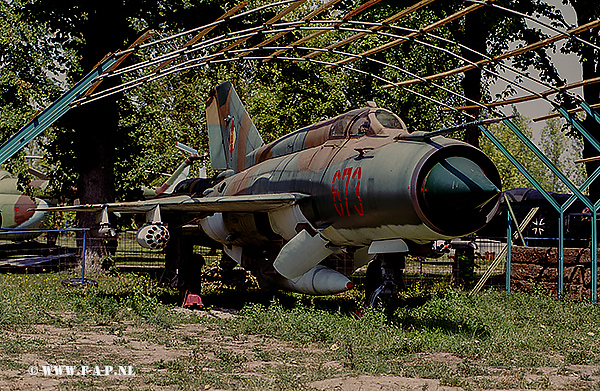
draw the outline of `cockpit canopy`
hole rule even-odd
[[[408,132],[404,123],[398,116],[387,110],[371,106],[358,109],[295,131],[279,139],[261,147],[250,153],[246,158],[254,164],[276,157],[281,156],[322,145],[329,140],[375,136],[395,136],[403,132]]]
[[[382,135],[386,134],[385,129],[389,129],[406,130],[406,126],[398,116],[389,111],[383,109],[379,109],[363,108],[365,109],[354,110],[337,117],[331,125],[329,133],[329,139],[352,137],[360,137],[366,135]]]

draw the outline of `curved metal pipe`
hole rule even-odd
[[[441,51],[464,61],[516,87],[545,100],[556,108],[556,104],[537,92],[524,87],[517,83],[495,72],[489,70],[447,49],[415,39],[369,29],[358,29],[339,26],[344,23],[381,28],[385,27],[408,32],[424,34],[439,41],[458,46],[481,56],[503,68],[551,89],[558,89],[498,61],[461,44],[430,33],[399,26],[385,25],[381,23],[361,22],[342,20],[313,20],[304,22],[290,22],[270,25],[267,27],[282,28],[285,30],[270,30],[264,31],[264,25],[243,30],[224,34],[201,43],[182,48],[141,64],[136,64],[118,72],[114,72],[107,76],[118,75],[145,68],[160,62],[202,50],[237,39],[254,36],[261,33],[268,34],[273,34],[294,29],[311,30],[337,30],[379,35],[399,39],[403,39]],[[179,71],[218,62],[210,59],[224,54],[267,49],[266,47],[242,50],[218,52],[212,55],[187,61],[169,68],[164,72],[160,72],[155,75],[148,75],[90,96],[89,99],[85,99],[74,102],[74,104],[84,104],[118,92],[124,91],[145,83]],[[287,50],[295,48],[306,50],[328,52],[348,57],[364,59],[397,70],[443,90],[493,112],[490,108],[447,89],[433,82],[394,65],[363,56],[341,51],[288,46],[289,47],[279,47]],[[363,72],[354,68],[343,66],[342,68],[371,76],[379,80],[386,80],[367,72]],[[328,27],[303,27],[302,24],[325,24],[323,23],[337,25]],[[260,58],[265,59],[277,58],[282,59],[294,57],[260,56],[262,57],[247,57],[256,59]],[[314,63],[342,67],[338,64],[320,61],[311,61]],[[415,91],[401,86],[406,91],[424,97]],[[306,58],[294,58],[294,61],[306,61]],[[203,26],[192,31],[196,31],[207,26]],[[387,81],[392,85],[396,85],[397,83]],[[452,112],[460,112],[453,108]],[[274,51],[277,47],[271,47]]]

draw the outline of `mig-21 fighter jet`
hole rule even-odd
[[[177,271],[179,283],[196,277],[185,272],[184,262],[191,262],[189,242],[176,239],[167,222],[172,215],[196,220],[197,241],[221,248],[226,255],[251,272],[263,283],[294,291],[311,294],[333,294],[352,288],[352,283],[346,276],[327,266],[328,258],[341,254],[352,261],[352,270],[365,265],[373,259],[367,272],[367,293],[372,304],[385,295],[393,295],[402,284],[401,275],[406,254],[421,254],[430,251],[432,241],[458,237],[477,231],[490,221],[498,208],[501,184],[499,175],[493,163],[483,152],[464,142],[444,137],[445,131],[411,132],[397,115],[370,102],[366,106],[294,131],[266,146],[230,82],[224,82],[212,90],[207,101],[207,117],[211,166],[219,174],[211,180],[184,181],[171,196],[142,201],[67,207],[78,211],[98,211],[100,224],[107,226],[107,212],[146,213],[147,222],[138,232],[138,242],[144,247],[160,249],[168,245],[176,247],[185,242],[188,249],[175,250],[178,259],[172,269]]]

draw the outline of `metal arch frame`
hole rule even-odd
[[[50,126],[70,109],[70,104],[93,86],[99,76],[118,61],[113,55],[105,59],[89,73],[58,99],[37,115],[16,133],[0,146],[0,164],[5,162],[22,148],[30,141],[40,134]]]
[[[246,12],[246,13],[231,17],[194,29],[184,32],[144,45],[140,45],[139,49],[149,46],[158,42],[163,42],[167,40],[176,38],[195,31],[222,23],[226,20],[233,19],[255,12],[261,9],[269,8],[278,5],[296,2],[293,0],[288,0],[277,3],[269,4]],[[481,6],[486,5],[493,6],[531,20],[535,23],[545,26],[553,30],[558,32],[566,37],[576,38],[583,43],[594,46],[594,45],[584,40],[579,39],[576,35],[547,25],[539,21],[524,14],[519,13],[515,11],[496,6],[487,2],[471,0],[466,0],[477,4]],[[374,29],[370,30],[363,30],[359,32],[362,34],[371,34],[376,33],[375,29],[380,29],[384,27],[398,28],[407,31],[411,31],[411,34],[426,34],[435,37],[427,31],[409,29],[399,26],[395,26],[388,23],[371,23]],[[254,30],[253,35],[260,33],[267,27],[272,26],[276,26],[276,24],[268,24],[268,21],[266,24],[242,31],[249,31]],[[322,23],[328,21],[316,21],[303,19],[304,21],[287,23],[289,25],[294,25],[298,26],[303,24],[312,23]],[[333,29],[339,29],[339,23],[361,23],[365,25],[369,23],[352,21],[348,19],[341,19],[343,20],[333,21],[336,25]],[[531,78],[530,79],[539,83],[539,79]],[[458,43],[447,40],[447,42],[460,45]],[[476,52],[466,46],[462,46],[464,48]],[[527,74],[521,73],[521,76],[528,77]],[[236,34],[240,32],[235,32],[226,35]],[[483,54],[479,53],[482,57],[487,57]],[[555,87],[550,86],[548,87],[556,89]],[[493,59],[488,58],[488,60],[493,61]],[[303,0],[295,0],[298,2]],[[314,14],[312,13],[307,18]],[[400,38],[407,38],[405,37],[397,37]],[[541,83],[547,86],[547,84]]]
[[[60,98],[29,123],[0,148],[0,163],[5,161],[29,141],[38,135],[69,109],[70,105],[94,83],[109,75],[107,71],[121,56],[174,38],[168,36],[167,38],[133,48],[109,57]],[[560,214],[559,225],[559,294],[562,295],[562,289],[563,243],[564,235],[563,231],[564,213],[566,209],[576,198],[580,200],[593,211],[592,230],[592,248],[597,249],[596,217],[600,202],[593,204],[586,196],[581,193],[600,173],[600,168],[578,188],[567,178],[558,169],[508,118],[504,122],[523,143],[573,192],[573,196],[564,205],[558,205],[543,188],[494,136],[489,132],[485,126],[480,125],[481,130],[521,172],[544,196]],[[533,91],[529,91],[537,95],[550,103],[600,152],[600,147],[579,122],[570,115],[564,108]],[[251,60],[269,58],[273,59],[297,61],[307,61],[318,64],[339,67],[368,75],[382,81],[386,80],[376,75],[353,68],[310,59],[300,59],[292,57],[273,56],[259,57],[245,57],[245,60]],[[596,272],[592,274],[592,302],[597,301],[597,251],[592,251],[592,268]],[[472,116],[410,89],[403,87],[401,88],[406,91],[432,101],[462,115],[473,118]],[[581,107],[600,123],[600,116],[591,109],[585,102],[580,102]],[[225,59],[223,60],[210,60],[193,65],[198,66],[212,63],[232,61],[237,59]],[[261,33],[265,30],[265,25],[253,28],[254,32],[248,33],[248,37]],[[397,35],[370,30],[364,30],[360,33],[386,35],[392,37]],[[295,0],[288,0],[261,7],[262,9],[277,5],[293,3]],[[165,75],[185,69],[175,66],[168,69]],[[372,60],[366,56],[351,54],[346,54],[347,57],[360,58]],[[239,31],[224,35],[240,39]],[[224,55],[233,51],[222,50],[212,56]],[[183,53],[189,52],[194,45],[179,49]],[[225,41],[219,42],[217,38],[211,45],[204,44],[204,49]],[[442,88],[431,81],[420,78],[437,88]],[[213,22],[215,26],[233,18],[231,17],[218,22]],[[254,9],[235,17],[241,17],[259,9]],[[524,90],[528,90],[509,80],[505,80],[512,84]],[[446,91],[458,96],[462,95],[446,89]],[[537,83],[545,84],[534,78],[529,78]],[[173,52],[166,55],[177,57],[178,55]],[[209,24],[194,30],[206,29]],[[422,42],[408,38],[408,40],[422,44]],[[341,51],[333,51],[333,53],[344,55]],[[384,27],[401,28],[401,27],[388,25]],[[184,32],[176,36],[182,36],[190,32]],[[431,46],[440,50],[446,50],[433,45]],[[494,112],[492,109],[484,106],[489,111]],[[304,23],[316,23],[311,20]],[[405,71],[396,66],[396,70]],[[478,105],[482,106],[479,102],[472,102]],[[342,30],[338,25],[335,29]],[[433,34],[425,33],[434,38]],[[499,66],[506,67],[505,63]],[[560,32],[567,36],[571,35]],[[285,49],[295,48],[292,46]],[[327,30],[329,28],[318,28]],[[314,51],[318,49],[309,48]],[[485,68],[472,64],[480,68]],[[234,38],[225,38],[229,40]]]
[[[351,58],[359,58],[374,61],[370,57],[340,51],[296,46],[294,47],[284,46],[286,47],[269,47],[241,49],[226,51],[219,51],[202,58],[195,58],[169,68],[164,71],[154,72],[123,84],[82,99],[75,101],[73,105],[84,104],[111,94],[127,90],[175,72],[219,62],[212,59],[232,53],[250,52],[258,50],[288,48],[335,53]],[[148,61],[144,65],[139,64],[117,72],[111,72],[103,77],[109,77],[145,67],[164,61],[168,61],[177,56],[199,51],[232,40],[239,39],[234,34],[228,33],[227,38],[199,46],[191,46]],[[485,71],[514,86],[537,96],[547,101],[554,107],[556,105],[540,94],[527,88],[495,72],[480,67]],[[461,60],[475,64],[450,50],[409,38],[407,39],[429,47],[435,50],[440,50]],[[387,66],[420,79],[425,82],[435,85],[433,81],[416,75],[401,68],[378,60],[379,65]],[[316,61],[311,59],[302,57],[293,59],[292,61],[305,61],[319,63],[324,63],[329,67],[338,67],[350,70],[356,70],[353,68],[329,62]],[[547,84],[504,64],[499,65],[513,72],[544,86],[553,88]],[[253,56],[245,59],[290,59],[290,56],[267,56],[261,57]],[[336,30],[357,31],[369,31],[337,27]],[[399,37],[396,35],[387,33],[375,32],[381,35]],[[403,89],[403,85],[389,81],[385,81]],[[488,110],[491,109],[477,102],[472,102]],[[453,42],[431,35],[434,37],[451,43]],[[243,60],[239,56],[230,60]],[[334,30],[330,27],[318,29]],[[252,32],[247,35],[254,35],[259,32]],[[248,29],[241,32],[244,32],[257,29]],[[280,32],[278,29],[270,33]],[[338,21],[328,21],[333,24]],[[188,66],[185,64],[193,64]]]
[[[277,33],[300,29],[309,30],[342,30],[367,34],[371,33],[415,42],[446,53],[462,60],[508,83],[550,103],[555,108],[556,104],[547,99],[544,94],[525,88],[509,79],[487,69],[482,66],[459,55],[447,49],[419,41],[411,37],[400,36],[393,34],[376,31],[370,29],[362,30],[340,27],[339,23],[350,23],[366,25],[376,28],[389,27],[406,31],[416,34],[418,30],[397,26],[384,25],[380,23],[372,23],[349,21],[323,21],[293,22],[270,25],[274,27],[285,27],[281,30],[266,31],[266,33]],[[199,51],[230,40],[240,40],[239,34],[248,32],[247,37],[261,33],[265,33],[261,26],[225,34],[198,45],[187,46],[141,64],[137,64],[124,70],[109,73],[104,77],[109,77],[133,70],[143,68],[162,61],[170,61],[174,58],[181,55]],[[481,56],[490,63],[495,63],[501,67],[548,88],[556,93],[563,91],[528,75],[528,74],[500,62],[501,60],[495,59],[461,44],[429,33],[424,33],[435,39],[458,46]],[[155,80],[151,74],[114,88],[114,92],[129,85],[133,87],[145,82]],[[327,50],[327,52],[335,52],[347,58],[356,58],[370,59],[370,57],[337,51]],[[300,27],[307,23],[325,23],[334,24],[336,27]],[[208,56],[209,58],[232,53],[240,53],[240,50],[221,50]],[[192,59],[185,63],[199,62],[197,66],[216,62],[209,59]],[[170,67],[167,74],[174,72],[186,63]],[[266,46],[260,48],[254,47],[246,49],[242,51],[250,52],[261,49],[266,49]],[[420,81],[429,82],[433,81],[424,77],[417,77]],[[317,52],[325,52],[325,49],[311,48]],[[402,87],[402,82],[390,84],[394,86]],[[82,99],[73,104],[82,104],[86,101]],[[328,67],[341,66],[338,64],[329,64]],[[383,66],[391,66],[391,64],[380,62]],[[293,47],[285,47],[286,49],[301,48],[298,46]],[[306,61],[306,57],[293,61]],[[396,70],[404,71],[400,68],[395,67]],[[285,26],[297,26],[291,28]],[[105,89],[104,93],[109,92]]]

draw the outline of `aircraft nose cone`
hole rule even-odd
[[[486,176],[479,166],[474,162],[463,157],[449,157],[436,164],[427,175],[423,183],[422,193],[427,204],[431,207],[442,205],[445,207],[460,208],[478,208],[500,194],[500,190]]]
[[[487,223],[489,213],[495,207],[501,192],[497,185],[492,182],[477,163],[467,158],[454,156],[443,159],[432,167],[423,180],[421,189],[421,195],[429,220],[433,222],[436,227],[449,234],[464,235],[475,231]]]

